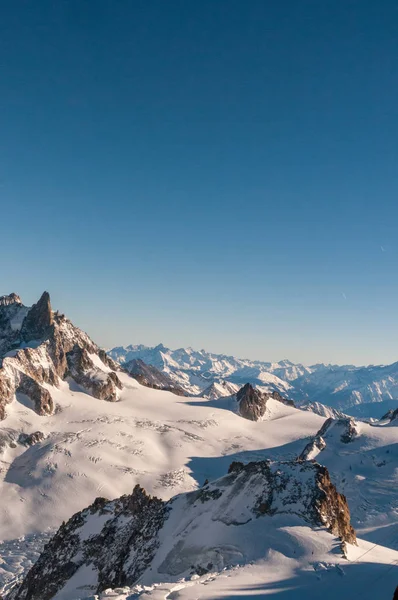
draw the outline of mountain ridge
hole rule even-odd
[[[107,352],[111,357],[122,364],[129,359],[138,358],[166,373],[190,394],[199,395],[212,383],[224,380],[233,384],[243,385],[248,382],[265,391],[276,391],[300,404],[321,403],[341,412],[351,412],[355,415],[380,417],[398,401],[398,361],[388,365],[370,365],[366,366],[344,365],[337,365],[318,363],[308,366],[299,363],[295,364],[286,359],[278,362],[270,362],[246,359],[189,348],[179,348],[173,351],[162,344],[153,347],[141,344],[115,347]]]

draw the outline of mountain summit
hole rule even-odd
[[[48,292],[44,292],[36,304],[31,307],[24,306],[19,296],[12,294],[0,297],[0,420],[6,417],[6,406],[11,403],[16,394],[22,394],[28,398],[37,413],[41,415],[54,413],[55,405],[48,386],[58,386],[60,381],[70,378],[96,398],[112,401],[116,400],[121,384],[116,373],[118,366],[86,334],[72,324],[65,316],[53,311]]]

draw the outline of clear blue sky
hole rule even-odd
[[[1,293],[16,292],[30,305],[47,288],[54,303],[103,346],[131,343],[185,345],[273,361],[285,357],[302,362],[375,363],[398,361],[398,108],[398,4],[392,0],[287,0],[283,2],[260,0],[124,0],[11,2],[2,3],[0,31],[0,185]]]

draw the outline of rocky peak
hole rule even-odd
[[[327,446],[327,441],[337,440],[339,443],[348,444],[353,442],[358,437],[359,433],[357,422],[352,418],[348,417],[337,419],[330,417],[325,421],[320,429],[314,437],[305,447],[299,456],[299,460],[314,460],[320,452],[322,452]]]
[[[22,305],[22,303],[21,299],[17,294],[13,293],[9,294],[11,295],[6,295],[0,296],[0,306],[8,306],[14,304],[18,304]]]
[[[55,408],[51,393],[51,386],[58,387],[60,379],[71,377],[89,393],[97,398],[112,401],[118,400],[118,391],[122,386],[116,373],[118,366],[83,332],[72,324],[63,314],[53,313],[48,292],[44,292],[38,302],[30,308],[22,305],[14,298],[15,302],[0,305],[0,420],[6,417],[6,405],[14,400],[16,393],[22,393],[28,396],[33,403],[37,413],[41,415],[51,414]]]
[[[99,498],[88,508],[74,515],[67,523],[62,525],[18,588],[11,591],[8,600],[49,600],[61,593],[66,584],[71,598],[71,579],[82,582],[79,570],[90,571],[90,585],[76,593],[76,598],[101,593],[104,589],[133,585],[140,581],[156,581],[156,576],[179,578],[235,566],[249,551],[254,559],[263,557],[264,545],[274,540],[272,516],[282,513],[296,525],[298,517],[304,526],[323,527],[346,543],[356,543],[355,532],[350,523],[350,514],[345,497],[338,493],[331,481],[327,469],[315,463],[275,462],[265,460],[246,464],[234,462],[227,475],[193,492],[179,495],[166,502],[150,496],[138,485],[131,494],[112,501]],[[202,529],[207,535],[197,535]]]
[[[51,326],[53,325],[53,317],[49,293],[45,291],[37,303],[32,306],[25,318],[21,330],[21,335],[23,340],[27,342],[33,340],[43,339],[49,335]]]
[[[239,414],[243,417],[249,420],[256,421],[260,419],[264,416],[266,409],[266,405],[268,397],[267,395],[254,388],[250,383],[247,383],[237,392],[236,397],[239,407]]]

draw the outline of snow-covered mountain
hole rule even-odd
[[[82,331],[52,309],[47,293],[32,307],[25,307],[16,294],[0,299],[0,595],[6,598],[66,600],[95,599],[97,589],[101,598],[155,600],[282,595],[288,600],[347,598],[391,598],[396,584],[398,509],[396,500],[398,423],[394,410],[376,423],[357,422],[336,412],[327,415],[319,404],[302,411],[284,401],[293,366],[278,364],[288,372],[280,393],[258,382],[256,387],[215,374],[229,368],[239,372],[254,365],[222,366],[220,360],[207,380],[202,368],[183,371],[172,357],[167,357],[173,382],[172,359],[191,385],[196,378],[199,396],[182,396],[155,387],[169,386],[166,370],[160,365],[163,375],[140,363],[134,363],[133,375],[121,368]],[[346,496],[358,545],[347,543],[343,550],[332,520],[348,514],[340,492]],[[323,464],[331,474],[327,506],[315,502],[320,475],[327,485]],[[147,522],[146,506],[158,508],[163,521],[157,529],[151,516]],[[183,364],[196,361],[190,350],[179,352]],[[263,378],[280,377],[270,370]]]
[[[210,353],[203,350],[196,351],[191,348],[172,350],[161,344],[155,347],[137,346],[118,347],[109,351],[109,355],[116,361],[123,363],[134,358],[139,358],[165,372],[187,391],[192,394],[199,394],[212,383],[224,380],[241,386],[247,382],[268,390],[276,390],[283,396],[293,399],[298,403],[321,403],[342,412],[365,417],[369,416],[380,417],[388,410],[398,407],[398,362],[391,365],[362,367],[316,364],[308,367],[285,360],[276,363],[255,361]]]
[[[182,578],[200,577],[207,573],[235,567],[241,563],[242,559],[253,561],[263,558],[265,549],[283,543],[283,530],[299,526],[316,541],[318,536],[309,529],[323,527],[330,536],[323,534],[323,540],[328,542],[330,556],[337,539],[344,543],[344,552],[349,552],[347,544],[356,544],[356,535],[350,523],[350,514],[345,498],[336,491],[325,468],[313,463],[260,461],[247,464],[232,462],[227,475],[193,492],[175,497],[167,502],[149,496],[137,485],[132,494],[113,501],[98,499],[87,509],[78,513],[59,529],[23,582],[10,596],[10,600],[51,600],[54,596],[72,600],[82,594],[99,593],[109,588],[160,583],[165,579],[176,582]],[[289,555],[288,543],[286,539],[284,552]],[[289,545],[295,546],[292,538]]]
[[[49,294],[44,292],[38,302],[31,307],[24,306],[18,295],[3,296],[0,300],[0,419],[5,419],[7,412],[7,406],[15,400],[17,394],[23,395],[33,406],[35,411],[41,415],[50,415],[57,409],[50,387],[57,387],[61,381],[69,378],[91,393],[94,397],[111,401],[117,401],[121,384],[116,372],[120,369],[109,356],[95,344],[91,340],[86,334],[76,327],[63,315],[52,311]]]

